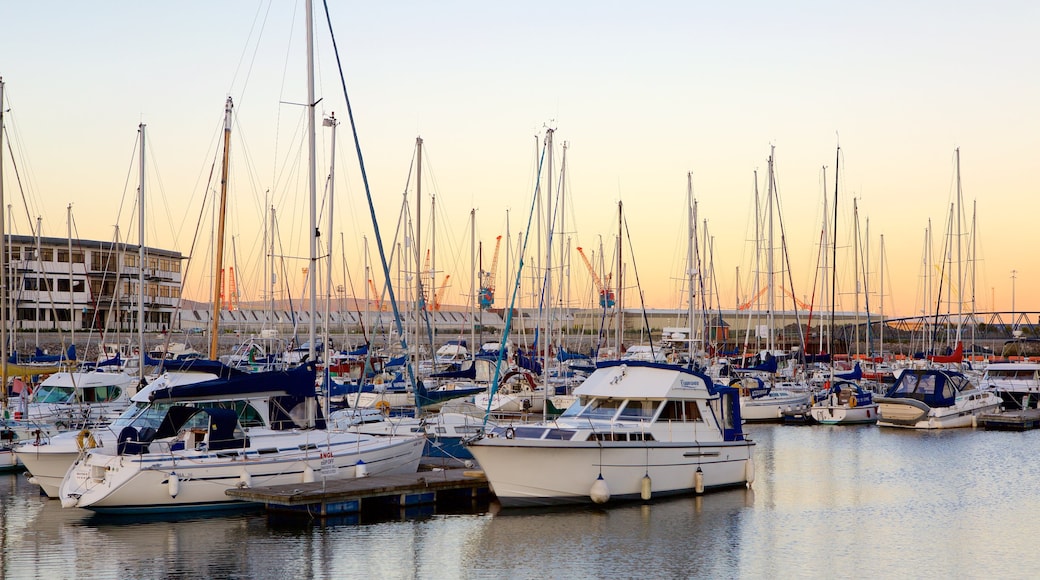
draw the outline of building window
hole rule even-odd
[[[40,261],[45,262],[54,262],[54,255],[53,248],[41,248],[40,253],[41,251]]]

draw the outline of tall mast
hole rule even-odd
[[[694,280],[694,260],[695,218],[693,206],[692,172],[687,172],[687,215],[688,221],[687,244],[687,287],[689,333],[687,334],[689,363],[693,364],[694,357],[694,292],[693,288]]]
[[[0,413],[6,412],[7,399],[8,355],[7,317],[8,309],[7,299],[8,281],[5,267],[8,255],[8,249],[5,245],[0,251],[0,385],[4,385],[4,388],[0,388]],[[5,131],[4,122],[4,82],[0,76],[0,240],[6,241],[5,222],[5,212],[6,204],[4,195],[3,162],[3,144]]]
[[[325,353],[324,380],[328,377],[328,369],[332,362],[329,342],[330,322],[329,316],[331,307],[333,261],[333,240],[334,190],[336,139],[336,128],[338,124],[333,114],[323,120],[323,126],[331,127],[331,146],[328,185],[328,228],[326,233],[327,241],[326,247],[327,251],[326,264],[327,262],[326,281],[326,292],[324,314],[323,348]],[[324,390],[325,413],[330,411],[330,385],[326,384]]]
[[[138,366],[139,378],[144,385],[144,364],[146,351],[144,344],[144,285],[145,259],[145,189],[146,145],[145,133],[146,125],[142,123],[139,127],[140,135],[140,154],[139,193],[138,206],[139,210],[138,221],[139,228],[138,237],[139,246],[138,253],[138,298],[137,302],[138,334],[138,344],[140,355],[140,362]]]
[[[480,306],[474,307],[479,291],[478,276],[476,263],[475,208],[471,208],[470,216],[471,220],[471,278],[470,297],[468,304],[471,333],[471,356],[474,356],[478,352],[479,346],[476,340],[476,326],[473,322],[476,314],[480,311]]]
[[[768,337],[766,347],[770,353],[775,348],[774,340],[775,326],[774,322],[775,310],[774,242],[774,168],[773,145],[768,161],[768,179],[766,208],[768,224],[766,255],[767,281],[767,310]]]
[[[414,330],[415,336],[413,346],[416,356],[414,364],[418,365],[419,348],[421,335],[420,328],[420,319],[425,308],[424,297],[424,291],[422,281],[423,270],[422,263],[421,221],[422,153],[422,137],[416,137],[416,200],[415,223],[415,286],[416,296],[415,307]]]
[[[218,220],[218,228],[214,258],[213,292],[211,308],[209,360],[217,360],[221,288],[222,284],[225,224],[229,173],[229,161],[231,124],[233,105],[231,97],[226,99],[225,114],[223,155]]]
[[[551,329],[552,325],[552,255],[551,240],[553,233],[552,215],[553,187],[553,168],[554,153],[553,140],[554,130],[549,128],[546,133],[546,138],[548,154],[547,165],[547,185],[544,198],[546,211],[546,237],[545,264],[542,294],[545,298],[543,309],[545,316],[545,323],[540,333],[540,345],[542,349],[543,371],[544,384],[548,386],[548,374],[549,370],[548,359],[552,333]]]
[[[885,326],[884,293],[884,265],[885,253],[884,234],[880,234],[879,262],[879,278],[880,298],[879,311],[880,321],[879,344],[879,352],[884,357],[884,334]]]
[[[828,352],[832,358],[830,368],[833,376],[834,362],[834,340],[833,333],[835,318],[836,297],[835,295],[836,277],[834,264],[836,264],[836,247],[838,211],[838,193],[840,158],[840,146],[838,146],[836,152],[835,175],[834,203],[833,212],[833,223],[831,273],[831,295],[830,328]]]
[[[73,345],[75,344],[75,306],[73,261],[72,252],[72,205],[70,202],[67,207],[67,226],[68,262],[69,266],[68,273],[69,279],[70,333],[70,340]]]
[[[957,342],[960,342],[962,338],[961,334],[962,330],[964,278],[963,277],[962,267],[963,263],[962,258],[962,217],[963,213],[962,206],[963,201],[962,195],[959,146],[955,151],[956,155],[957,203],[957,256],[958,304],[957,311],[958,315],[957,336]]]
[[[616,268],[617,276],[617,318],[618,322],[615,328],[615,358],[619,359],[623,354],[622,349],[624,322],[624,310],[623,305],[624,287],[622,264],[622,243],[623,239],[622,234],[623,202],[619,200],[618,205],[618,223],[617,256]]]
[[[317,264],[317,246],[319,233],[317,226],[316,134],[315,113],[316,108],[314,70],[313,5],[312,0],[306,0],[307,77],[307,106],[309,166],[308,170],[310,199],[309,208],[309,264],[308,277],[310,299],[309,300],[310,312],[308,328],[308,336],[309,342],[308,361],[316,361],[316,336],[317,288],[316,268]]]

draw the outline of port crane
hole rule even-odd
[[[479,308],[483,310],[488,310],[494,305],[495,281],[499,253],[502,236],[500,234],[496,239],[496,243],[490,270],[480,272]]]
[[[610,286],[612,274],[607,274],[606,285],[595,271],[595,270],[581,247],[578,247],[577,250],[590,274],[591,275],[599,293],[599,303],[601,308],[613,308],[615,304],[615,292]]]

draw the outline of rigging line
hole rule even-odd
[[[656,353],[653,344],[653,338],[649,327],[649,323],[645,305],[644,298],[639,277],[634,254],[634,249],[626,216],[624,219],[624,224],[625,234],[633,264],[633,270],[636,280],[636,285],[640,299],[640,304],[644,326],[650,344],[651,352],[651,356],[656,359]]]
[[[342,64],[335,35],[333,29],[327,0],[323,0],[323,6],[334,52],[336,59],[337,67],[345,101],[353,139],[370,214],[386,282],[386,288],[389,296],[402,349],[407,353],[407,336],[404,331],[399,308],[391,281],[389,266],[382,240],[374,205],[372,194],[363,158],[356,124],[345,81]],[[417,386],[413,365],[410,361],[405,364],[410,386],[415,390]]]
[[[536,212],[536,202],[539,195],[541,179],[541,171],[547,147],[544,143],[538,164],[535,189],[532,196],[527,225],[524,235],[521,250],[518,256],[517,274],[515,278],[508,314],[505,321],[502,337],[499,343],[499,351],[489,394],[488,405],[485,411],[482,429],[486,429],[488,419],[493,398],[498,389],[502,361],[513,318],[513,314],[519,292],[525,256],[530,235],[531,225]]]
[[[798,302],[794,295],[794,289],[793,274],[790,267],[790,260],[788,248],[786,241],[786,233],[780,205],[777,181],[774,173],[773,180],[773,193],[777,207],[777,214],[780,227],[781,241],[781,252],[783,256],[788,277],[789,290],[792,297],[792,304],[795,316],[795,321],[799,328],[801,327]],[[801,332],[798,333],[802,354],[806,352],[806,343]]]
[[[37,234],[33,224],[33,220],[29,210],[29,204],[26,196],[17,162],[14,160],[14,155],[10,155],[10,160],[15,173],[16,180],[26,213],[30,234],[35,238]],[[9,133],[7,130],[2,133],[6,136],[9,152],[12,148]]]

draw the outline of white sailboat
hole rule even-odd
[[[213,381],[158,388],[148,393],[148,406],[118,433],[117,446],[91,449],[72,466],[61,483],[59,494],[64,507],[81,507],[99,511],[133,513],[211,509],[231,506],[225,492],[228,488],[312,481],[317,477],[336,478],[415,472],[426,440],[422,433],[380,437],[327,429],[315,388],[315,365],[311,362],[296,369],[249,374],[224,371]],[[312,2],[307,1],[308,72],[311,224],[310,233],[311,273],[317,260],[315,232],[316,200],[314,128],[313,43]],[[230,97],[225,112],[221,205],[225,207],[232,106]],[[314,362],[316,284],[311,277],[310,360]],[[214,358],[216,335],[213,331],[209,358]],[[218,234],[218,261],[221,244]]]
[[[821,424],[830,425],[843,425],[872,424],[877,422],[879,415],[878,404],[874,401],[872,393],[862,388],[857,382],[863,377],[858,363],[853,373],[842,375],[834,375],[834,363],[832,359],[829,371],[830,375],[825,392],[814,401],[809,413],[813,420]],[[838,181],[840,157],[840,146],[836,155],[835,174],[834,215],[832,243],[831,298],[830,303],[831,307],[830,328],[828,333],[831,343],[828,349],[833,357],[834,352],[833,343],[835,300],[836,294],[836,263],[838,200]],[[854,241],[854,245],[858,250],[858,235]],[[858,213],[856,219],[858,233]],[[854,276],[859,274],[854,270]]]

